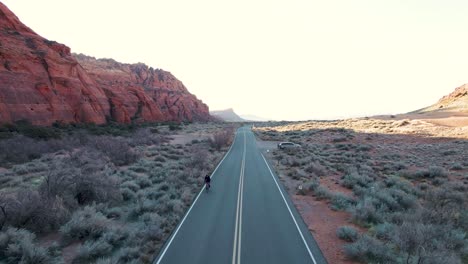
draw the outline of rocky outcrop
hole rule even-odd
[[[466,113],[468,113],[468,84],[464,84],[456,89],[450,94],[443,97],[435,104],[425,108],[424,108],[414,112],[416,113],[440,112]]]
[[[142,63],[134,64],[126,64],[117,62],[112,59],[99,59],[81,54],[74,55],[80,64],[104,91],[109,99],[112,116],[117,122],[129,122],[132,120],[160,120],[164,119],[171,120],[186,120],[190,121],[199,120],[206,121],[211,119],[207,106],[197,99],[194,95],[190,94],[184,85],[170,73],[160,69],[154,69]]]
[[[110,120],[124,123],[150,121],[204,121],[211,119],[207,106],[187,91],[183,84],[168,72],[152,69],[143,64],[121,64],[111,60],[100,60],[80,55],[78,61],[67,46],[43,38],[26,26],[4,5],[0,2],[0,123],[8,123],[20,120],[28,120],[35,125],[49,125],[57,121],[67,123],[91,123],[102,124]]]
[[[212,116],[217,118],[223,121],[228,122],[242,122],[246,121],[238,115],[236,114],[232,108],[228,108],[230,109],[221,110],[217,110],[213,111],[210,112]]]

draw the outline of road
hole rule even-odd
[[[235,139],[229,151],[212,174],[212,188],[207,192],[204,188],[199,194],[179,225],[165,244],[154,262],[156,264],[186,263],[220,264],[227,263],[237,264],[260,263],[309,263],[318,264],[327,263],[314,240],[283,187],[258,148],[254,134],[247,126],[237,129]]]

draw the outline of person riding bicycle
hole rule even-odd
[[[211,180],[210,176],[207,174],[205,177],[205,183],[208,189],[210,188],[210,184]]]

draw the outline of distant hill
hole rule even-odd
[[[237,115],[231,107],[230,109],[222,110],[210,111],[210,113],[211,115],[220,119],[227,122],[245,122],[246,120]]]
[[[253,115],[240,115],[240,117],[246,120],[252,121],[256,121],[263,122],[270,121],[273,119],[269,119],[261,117],[260,117]]]
[[[459,113],[468,114],[468,84],[465,84],[455,89],[455,91],[443,97],[436,103],[428,107],[411,112],[410,114],[419,114],[434,113],[432,114],[441,113]]]

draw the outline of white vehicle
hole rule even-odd
[[[282,142],[278,144],[278,149],[292,149],[299,148],[302,147],[298,144],[296,144],[292,142]]]

